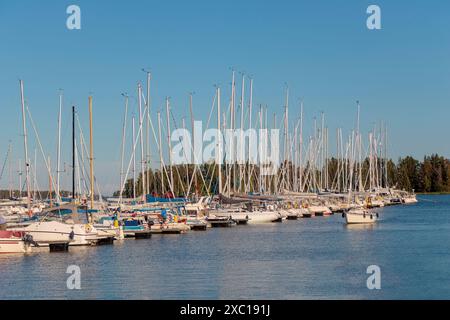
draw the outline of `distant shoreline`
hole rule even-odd
[[[417,193],[415,194],[417,195],[450,195],[450,192],[419,192]]]

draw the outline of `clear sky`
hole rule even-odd
[[[87,134],[87,96],[92,93],[94,101],[94,129],[96,168],[98,179],[107,194],[117,188],[123,102],[122,91],[136,96],[136,83],[146,80],[142,68],[150,68],[153,76],[152,88],[153,116],[163,105],[165,96],[171,97],[173,111],[178,121],[183,116],[188,116],[188,93],[194,90],[194,112],[197,119],[206,120],[217,83],[224,89],[224,101],[229,99],[231,67],[254,77],[254,104],[264,103],[281,118],[285,83],[290,86],[292,119],[298,116],[298,98],[304,98],[306,123],[310,126],[313,117],[324,111],[331,133],[339,126],[348,131],[353,127],[356,113],[355,100],[361,100],[363,129],[366,134],[376,121],[385,120],[389,127],[389,151],[392,158],[410,154],[417,157],[436,152],[450,157],[449,137],[450,133],[450,2],[441,0],[423,1],[347,1],[271,1],[251,0],[201,1],[87,1],[83,0],[13,1],[0,0],[0,159],[2,165],[10,139],[13,143],[15,159],[23,158],[18,78],[25,80],[25,94],[41,136],[45,151],[55,161],[58,100],[58,88],[64,88],[63,162],[70,162],[70,105],[76,105]],[[382,12],[382,30],[369,31],[366,26],[366,9],[371,4],[380,5]],[[81,7],[81,30],[67,30],[66,25],[66,9],[71,3]],[[30,153],[34,153],[34,138],[30,138]],[[3,176],[0,187],[7,185]],[[68,186],[70,181],[66,176],[64,182]],[[137,105],[132,99],[131,109]]]

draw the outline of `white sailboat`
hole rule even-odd
[[[358,209],[352,209],[345,213],[346,223],[349,224],[368,224],[375,223],[378,219],[379,218],[378,213],[376,213],[367,209],[360,208]]]

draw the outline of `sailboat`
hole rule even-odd
[[[376,213],[368,209],[360,208],[356,208],[348,211],[349,212],[344,213],[346,219],[346,223],[349,224],[369,224],[374,223],[378,220],[379,216],[378,213]]]

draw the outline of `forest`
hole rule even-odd
[[[410,156],[402,157],[395,162],[391,160],[385,161],[380,159],[378,165],[378,185],[386,186],[386,178],[388,187],[419,193],[450,193],[450,160],[437,154],[423,157],[421,161]],[[217,193],[217,166],[213,163],[207,163],[199,166],[194,177],[194,165],[185,165],[173,166],[174,190],[176,196],[183,196],[186,190],[196,190],[197,194]],[[342,186],[336,182],[339,174],[339,168],[343,165],[335,158],[329,158],[327,164],[328,180],[332,190],[344,191]],[[145,173],[151,194],[161,196],[162,189],[160,170],[150,170]],[[134,192],[137,196],[142,195],[142,185],[141,174],[136,177],[136,182],[133,186],[133,179],[127,179],[122,197],[131,198]],[[365,159],[361,168],[363,189],[367,190],[375,185],[369,181],[370,163],[369,159]],[[258,167],[254,168],[255,175],[250,181],[252,191],[257,191],[257,177]],[[0,190],[0,199],[6,199],[10,197],[10,190]],[[39,198],[48,198],[48,190],[39,190]],[[164,176],[165,190],[169,189],[169,176],[166,172]],[[302,191],[316,192],[315,188],[310,185]],[[62,191],[61,196],[70,197],[72,192]],[[14,197],[20,196],[17,188],[11,191]],[[22,196],[26,196],[25,183],[22,189]],[[119,191],[115,191],[113,196],[119,196]],[[318,170],[316,174],[320,178],[321,174]],[[293,170],[291,162],[288,166]],[[53,191],[52,198],[56,198]]]

